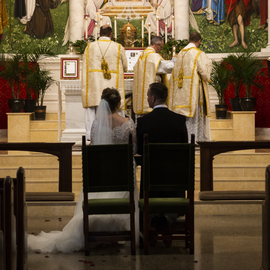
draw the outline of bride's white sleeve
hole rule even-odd
[[[136,128],[134,123],[132,119],[130,127],[130,131],[132,134],[133,151],[133,154],[136,154],[137,152],[137,145],[136,132]]]

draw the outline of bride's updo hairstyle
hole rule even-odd
[[[102,93],[101,99],[103,99],[107,101],[109,105],[110,109],[112,113],[116,112],[118,105],[121,100],[121,99],[120,95],[117,89],[113,88],[105,88]]]

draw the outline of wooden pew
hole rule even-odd
[[[0,270],[3,270],[4,264],[4,247],[3,249],[4,244],[3,231],[1,225],[1,214],[0,216]],[[0,210],[2,213],[2,206],[1,199],[2,195],[0,191]]]
[[[270,165],[266,167],[265,178],[265,201],[263,201],[262,214],[262,263],[261,270],[269,270],[270,268]]]
[[[14,212],[14,192],[13,181],[11,177],[7,176],[1,183],[0,189],[1,199],[1,203],[0,201],[1,207],[1,231],[3,231],[3,262],[1,266],[3,270],[16,270],[17,266],[16,242],[16,226]]]
[[[13,188],[14,208],[14,214],[16,218],[16,234],[17,256],[17,270],[27,270],[27,210],[25,196],[25,174],[24,170],[21,166],[17,172],[17,178],[13,178],[13,182],[14,190]],[[3,223],[5,216],[1,210],[0,221]],[[0,179],[0,186],[3,185],[4,179]],[[1,199],[0,202],[1,205]]]

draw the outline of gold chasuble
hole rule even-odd
[[[0,35],[4,34],[3,33],[3,30],[8,23],[6,8],[5,0],[0,0]]]
[[[84,108],[94,107],[99,105],[101,98],[102,91],[107,87],[111,88],[112,87],[116,88],[119,92],[121,96],[121,109],[124,110],[125,108],[125,100],[124,77],[124,71],[127,71],[127,61],[124,48],[118,43],[113,42],[108,38],[101,37],[98,41],[89,43],[86,49],[83,57],[82,86],[82,103]]]
[[[156,82],[160,82],[160,78],[156,77],[161,75],[163,83],[168,87],[169,86],[167,76],[167,74],[157,75],[157,69],[162,58],[152,47],[148,47],[142,53],[134,67],[133,95],[133,110],[135,114],[146,114],[153,110],[148,106],[147,96],[147,92],[150,84]]]
[[[182,49],[178,56],[170,80],[170,85],[169,102],[168,107],[173,111],[180,114],[184,115],[188,117],[193,117],[196,109],[199,104],[200,112],[201,116],[207,115],[209,117],[211,116],[209,96],[208,87],[208,83],[210,80],[210,76],[212,68],[212,61],[207,57],[205,53],[195,47],[192,47],[187,49]]]

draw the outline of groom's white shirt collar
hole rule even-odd
[[[167,105],[156,105],[156,107],[155,105],[153,109],[160,108],[167,108]]]

